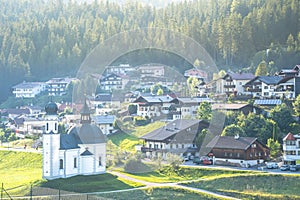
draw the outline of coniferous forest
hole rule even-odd
[[[269,73],[271,74],[283,68],[290,68],[300,63],[300,0],[294,0],[212,0],[182,1],[178,3],[172,3],[163,7],[156,7],[134,2],[120,4],[107,1],[88,3],[78,3],[71,1],[54,0],[49,1],[35,0],[0,0],[0,90],[0,102],[6,99],[10,92],[11,86],[24,80],[29,81],[43,81],[55,76],[59,77],[67,75],[74,76],[84,58],[96,46],[117,33],[129,30],[147,27],[158,27],[180,32],[191,37],[202,45],[215,61],[220,69],[242,70],[254,73],[257,66],[261,61],[266,61]],[[156,37],[159,42],[164,42],[164,36]],[[133,60],[129,60],[131,65],[139,64]]]

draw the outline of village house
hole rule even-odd
[[[215,103],[217,104],[212,104],[212,110],[229,111],[237,112],[241,112],[246,115],[248,115],[250,112],[255,113],[260,113],[261,111],[261,109],[250,104],[238,103],[232,103],[228,104],[224,103],[225,104]]]
[[[96,116],[92,117],[93,120],[101,130],[103,134],[108,135],[112,133],[117,130],[114,130],[114,126],[113,125],[115,121],[115,116],[113,115],[94,115]]]
[[[61,96],[66,94],[67,93],[67,89],[69,85],[73,79],[71,78],[66,77],[64,78],[53,78],[49,80],[46,82],[47,86],[48,94],[50,96]]]
[[[269,158],[270,152],[269,148],[263,144],[255,138],[251,137],[241,137],[237,136],[216,136],[205,146],[210,149],[209,155],[214,157],[213,163],[217,164],[226,165],[234,165],[238,166],[247,167],[253,166],[264,162],[265,160]]]
[[[279,81],[276,87],[275,92],[275,96],[278,97],[284,98],[295,99],[300,93],[300,77],[296,76],[298,77],[286,77]]]
[[[283,139],[283,158],[284,162],[291,164],[295,164],[300,162],[300,134],[297,134],[293,135],[292,133],[288,133]]]
[[[223,78],[223,80],[225,80],[224,88],[224,92],[228,95],[232,94],[237,95],[247,94],[247,91],[244,90],[244,85],[255,77],[253,74],[249,73],[241,73],[243,72],[238,73],[228,72]]]
[[[128,72],[136,71],[134,70],[136,69],[128,64],[121,64],[117,66],[107,66],[106,68],[106,72],[110,74],[126,75],[128,74]]]
[[[153,131],[139,138],[144,139],[143,147],[141,147],[141,151],[149,158],[155,158],[159,156],[166,160],[167,153],[173,153],[181,156],[186,155],[199,155],[199,150],[196,144],[195,140],[198,134],[204,129],[208,128],[209,124],[208,122],[201,120],[195,120],[179,119],[168,123],[164,126]]]
[[[25,81],[12,87],[12,92],[15,96],[17,98],[35,98],[37,95],[46,90],[46,84],[42,82],[25,82]]]
[[[113,108],[117,109],[120,108],[121,104],[120,99],[117,95],[109,93],[100,93],[96,95],[95,98],[91,99],[90,100],[90,101],[92,105],[96,110],[96,114],[103,114],[107,111],[109,111]]]
[[[167,115],[169,113],[169,109],[170,107],[173,103],[172,102],[173,98],[171,96],[167,95],[165,96],[139,96],[134,102],[133,100],[133,104],[137,105],[137,115],[140,116],[146,117],[146,116],[150,118],[155,117],[159,117],[163,114]]]
[[[112,73],[113,74],[106,74],[101,77],[99,81],[100,88],[103,90],[107,91],[120,90],[124,88],[123,83],[122,85],[122,80],[121,76],[120,76],[116,74]]]
[[[147,65],[142,65],[137,67],[137,69],[140,73],[141,77],[142,78],[146,76],[152,76],[161,77],[165,75],[165,70],[163,65],[157,64],[145,64]]]
[[[257,76],[248,82],[244,85],[245,91],[251,93],[254,98],[270,98],[275,97],[276,94],[275,93],[277,85],[283,78],[279,76]]]
[[[187,70],[184,72],[184,76],[188,78],[190,77],[194,78],[198,78],[196,79],[203,81],[207,80],[208,76],[206,72],[205,71],[194,68]]]
[[[174,103],[176,106],[175,115],[173,119],[177,119],[176,115],[179,111],[181,117],[179,118],[190,118],[195,119],[197,114],[197,112],[199,105],[203,102],[212,102],[212,99],[205,97],[179,97],[172,100],[171,103]]]

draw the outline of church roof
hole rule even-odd
[[[89,144],[106,143],[106,138],[98,126],[91,124],[83,124],[80,126],[78,126],[71,128],[68,134],[72,135],[76,140],[78,144]]]
[[[81,148],[78,145],[77,141],[76,140],[72,135],[66,134],[60,134],[60,148],[61,150],[72,149]]]
[[[81,156],[88,156],[93,155],[89,150],[85,150],[84,152],[79,155]]]

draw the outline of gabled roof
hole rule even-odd
[[[211,148],[231,149],[238,149],[245,150],[249,148],[257,139],[258,138],[248,137],[239,137],[237,140],[235,137],[229,136],[217,136],[211,140],[207,145],[206,147]]]
[[[12,87],[12,88],[16,89],[14,88],[28,89],[32,88],[39,87],[42,85],[45,85],[45,83],[39,82],[23,82],[21,83],[16,85]]]
[[[112,101],[112,94],[106,93],[99,93],[101,94],[97,94],[95,98],[95,101],[104,101],[104,102],[108,101]]]
[[[290,80],[293,79],[300,79],[300,77],[293,77],[289,76],[287,77],[281,78],[283,79],[279,81],[278,84],[285,83]]]
[[[68,134],[60,134],[60,149],[63,150],[72,149],[81,148],[78,145],[78,144],[75,138]]]
[[[193,98],[189,97],[186,97],[182,98],[177,98],[179,102],[183,103],[184,104],[192,104],[190,103],[194,104],[204,102],[212,102],[212,99],[208,98],[203,98],[197,97]]]
[[[295,141],[296,140],[293,134],[289,133],[283,138],[283,141],[287,141],[285,140],[291,141]]]
[[[212,110],[239,110],[245,107],[251,105],[249,104],[239,104],[235,103],[237,104],[212,104]]]
[[[153,103],[165,103],[170,102],[174,99],[171,96],[167,95],[165,96],[140,96],[133,102],[136,103],[142,102]]]
[[[282,78],[283,77],[277,76],[258,76],[256,77],[245,84],[246,85],[250,85],[257,80],[258,80],[268,85],[275,85],[279,83],[280,80],[281,82]]]
[[[89,156],[93,155],[89,150],[85,150],[84,152],[79,155],[81,156]]]
[[[162,141],[173,138],[174,137],[175,139],[169,141],[169,142],[173,141],[175,143],[192,143],[194,140],[199,130],[199,128],[207,128],[208,126],[208,122],[202,120],[198,120],[192,119],[194,120],[188,119],[178,119],[169,123],[163,127],[157,129],[139,138],[152,141]],[[194,131],[189,130],[190,127],[197,124],[199,125],[198,129]]]
[[[16,115],[26,114],[30,114],[30,109],[26,108],[27,109],[3,109],[2,112],[3,113],[11,114]]]
[[[97,115],[93,117],[92,117],[96,124],[110,124],[114,123],[115,119],[115,116],[113,115]]]
[[[250,80],[256,77],[251,73],[238,73],[228,72],[223,78],[223,79],[227,79],[225,78],[229,76],[229,78],[230,76],[232,80]]]

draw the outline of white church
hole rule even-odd
[[[45,132],[43,135],[43,178],[50,180],[60,178],[65,178],[78,175],[92,175],[105,173],[106,169],[106,137],[96,125],[91,124],[91,120],[90,111],[86,103],[85,104],[81,112],[81,118],[80,125],[70,128],[67,133],[58,133],[58,114],[57,116],[58,106],[53,102],[49,102],[45,108],[46,112],[45,121]]]

